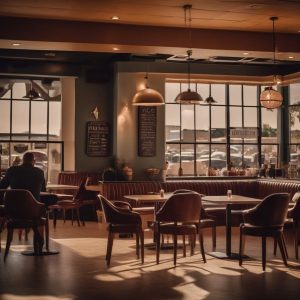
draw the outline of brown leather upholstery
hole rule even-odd
[[[110,200],[126,200],[122,197],[125,195],[140,194],[146,194],[150,192],[157,192],[161,189],[163,189],[167,192],[174,192],[175,190],[182,189],[192,190],[205,195],[225,195],[228,189],[231,189],[233,194],[257,198],[262,199],[273,193],[288,192],[292,197],[296,192],[300,190],[300,183],[282,180],[262,179],[237,180],[235,179],[213,180],[200,180],[175,180],[164,182],[152,182],[148,181],[144,182],[106,182],[102,183],[102,194]],[[219,206],[206,206],[206,203],[204,207],[208,214],[213,215],[218,227],[219,226],[225,226],[225,206],[221,210]],[[239,226],[242,220],[241,214],[233,214],[232,220],[233,226]],[[246,207],[234,206],[233,210],[244,209]]]
[[[284,226],[284,230],[291,230],[293,233],[294,240],[295,258],[297,259],[299,258],[298,249],[298,248],[300,244],[299,236],[298,232],[300,227],[300,192],[296,192],[298,193],[295,193],[291,201],[294,205],[293,207],[288,210],[287,218],[285,221]],[[274,245],[274,253],[276,256],[276,252],[277,244],[275,240]]]
[[[142,221],[140,216],[138,213],[131,211],[131,209],[127,203],[117,203],[119,207],[116,206],[111,202],[104,197],[99,194],[99,200],[100,198],[102,208],[107,225],[108,236],[106,257],[107,265],[110,265],[111,256],[113,244],[114,236],[115,233],[132,233],[136,234],[136,254],[139,259],[140,252],[139,241],[141,242],[141,256],[142,264],[144,261],[144,235],[142,227]]]
[[[6,219],[5,208],[4,210],[4,205],[0,205],[0,253],[1,251],[1,234],[3,230],[5,223]]]
[[[5,252],[4,257],[4,261],[8,254],[11,242],[13,237],[13,233],[14,229],[32,228],[34,234],[34,250],[36,255],[39,255],[42,251],[44,241],[42,229],[39,227],[43,228],[47,226],[46,211],[45,205],[35,200],[33,196],[29,191],[25,190],[16,189],[12,189],[5,192],[4,201],[5,212],[7,220],[6,222],[7,230],[7,240]],[[46,236],[47,242],[50,237]],[[46,228],[46,234],[48,231]]]
[[[215,251],[216,249],[216,221],[213,216],[208,214],[206,210],[201,206],[201,217],[198,223],[197,222],[198,230],[200,230],[206,228],[212,228],[212,251]],[[182,189],[174,191],[174,194],[182,193],[186,193],[193,192],[193,191],[185,189]],[[201,195],[202,198],[205,195]]]
[[[283,237],[283,227],[287,214],[290,197],[288,193],[278,193],[276,194],[272,194],[267,197],[260,203],[253,208],[243,212],[244,219],[244,223],[240,225],[240,265],[242,264],[242,260],[244,245],[244,235],[261,236],[262,238],[262,260],[263,270],[265,270],[266,262],[266,237],[272,237],[277,240],[281,251],[283,261],[287,266],[286,254],[286,250]]]
[[[176,265],[177,253],[177,235],[182,235],[195,236],[197,233],[197,226],[194,224],[198,223],[201,217],[201,197],[198,193],[192,192],[187,193],[180,193],[172,195],[163,205],[160,209],[156,214],[156,220],[154,225],[154,229],[156,241],[156,262],[159,263],[160,242],[160,238],[161,234],[172,234],[174,241],[174,265]],[[203,239],[201,230],[199,230],[199,241],[202,255],[204,262],[206,262],[203,243]],[[190,249],[193,249],[193,244],[192,244]],[[193,239],[190,241],[193,243]]]

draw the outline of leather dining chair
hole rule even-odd
[[[293,232],[294,244],[295,254],[295,258],[298,259],[299,257],[298,252],[298,248],[300,245],[300,239],[298,231],[299,231],[300,227],[300,192],[296,192],[293,197],[290,203],[294,203],[294,205],[292,208],[288,209],[287,217],[284,223],[284,231],[286,230],[290,230]],[[274,255],[276,255],[277,243],[275,239],[274,242]]]
[[[167,200],[156,214],[156,219],[154,223],[154,231],[156,243],[156,263],[159,264],[160,248],[160,242],[161,234],[168,234],[173,236],[174,246],[174,251],[173,255],[174,265],[176,265],[177,255],[177,236],[180,235],[195,236],[197,233],[197,224],[201,217],[201,195],[194,192],[190,192],[186,193],[182,193],[174,194]],[[201,231],[199,233],[199,240],[202,257],[204,262],[206,262],[203,241],[203,237]],[[191,255],[193,252],[193,238],[191,241]]]
[[[5,225],[6,217],[5,211],[3,203],[4,203],[4,195],[6,190],[0,189],[0,253],[1,251],[1,234],[3,230]]]
[[[0,205],[0,253],[1,251],[1,234],[4,228],[6,220],[6,216],[5,212],[4,205]]]
[[[201,214],[200,219],[198,223],[196,223],[198,227],[198,231],[201,232],[201,229],[210,228],[212,229],[212,251],[215,251],[216,249],[216,221],[213,216],[209,215],[201,205]],[[178,189],[180,190],[175,190],[173,194],[184,193],[195,192],[195,191],[184,189]],[[202,198],[205,195],[201,194],[200,194]]]
[[[283,227],[287,214],[290,197],[288,193],[275,193],[277,194],[272,194],[263,199],[260,203],[253,208],[243,211],[244,222],[240,226],[240,236],[239,259],[239,264],[241,267],[243,257],[245,240],[244,237],[246,235],[262,237],[262,264],[263,270],[265,270],[266,264],[266,237],[273,237],[278,243],[284,264],[287,265],[287,260],[283,234]]]
[[[120,201],[116,201],[113,203],[100,194],[99,197],[107,226],[108,235],[106,257],[107,266],[111,265],[110,264],[113,245],[114,237],[115,233],[122,234],[136,234],[136,253],[138,260],[141,252],[141,260],[144,264],[144,232],[143,232],[141,216],[137,213],[132,211],[130,204],[126,202]]]
[[[5,192],[4,201],[4,207],[6,216],[7,238],[6,246],[5,250],[4,259],[5,261],[8,254],[13,237],[14,229],[32,229],[34,233],[33,243],[34,249],[34,255],[41,255],[44,242],[44,229],[47,225],[46,210],[45,205],[35,200],[33,196],[30,191],[19,189],[10,189]],[[48,244],[49,237],[50,236],[46,236],[46,241]]]
[[[76,213],[76,217],[78,226],[82,223],[83,227],[85,224],[84,219],[81,213],[81,209],[85,206],[91,206],[94,213],[96,210],[96,206],[98,199],[97,192],[86,190],[86,185],[89,180],[89,176],[88,178],[83,178],[80,184],[77,192],[73,199],[69,200],[66,199],[59,201],[55,204],[48,206],[49,210],[54,212],[53,215],[53,225],[56,229],[57,217],[57,211],[62,211],[64,223],[66,220],[66,211],[71,210],[72,216],[71,214],[72,226],[74,219],[74,212]]]

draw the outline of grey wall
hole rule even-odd
[[[115,95],[115,104],[116,102],[115,116],[116,116],[114,125],[115,129],[115,149],[116,157],[121,161],[125,162],[129,167],[133,168],[133,180],[143,180],[148,179],[144,171],[148,168],[157,168],[161,169],[164,167],[165,147],[165,129],[164,124],[165,110],[164,106],[157,107],[156,146],[156,156],[152,157],[138,157],[138,130],[137,126],[138,118],[137,112],[138,108],[131,105],[132,99],[135,93],[139,90],[143,89],[145,84],[144,73],[138,73],[118,72],[118,78],[117,87]],[[149,74],[148,82],[150,87],[155,89],[163,95],[165,94],[165,79],[163,74]]]
[[[76,78],[76,97],[75,120],[75,171],[87,171],[94,172],[102,170],[105,167],[109,166],[111,161],[111,157],[90,157],[85,154],[86,138],[86,122],[95,120],[91,113],[92,110],[97,106],[100,110],[100,116],[99,121],[106,121],[110,123],[112,133],[114,132],[113,127],[113,99],[112,80],[104,80],[97,82],[97,78],[93,83],[87,81],[85,77]],[[113,139],[111,136],[111,142]],[[112,149],[112,142],[111,147]]]

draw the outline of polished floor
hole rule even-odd
[[[60,221],[55,231],[51,228],[51,248],[60,251],[59,255],[40,257],[33,257],[23,256],[21,252],[31,246],[31,239],[27,242],[23,240],[19,241],[16,235],[6,263],[3,262],[3,256],[6,232],[2,232],[2,249],[0,267],[0,300],[9,300],[37,299],[46,300],[63,300],[100,299],[105,300],[116,299],[193,299],[197,300],[206,299],[252,299],[256,300],[261,299],[300,299],[300,261],[295,261],[291,237],[287,237],[289,256],[289,267],[284,266],[279,255],[275,257],[272,253],[272,241],[268,241],[267,267],[265,272],[262,272],[260,240],[256,238],[247,238],[245,252],[253,259],[245,261],[243,267],[239,267],[238,262],[234,260],[220,260],[207,255],[207,263],[203,264],[198,247],[195,256],[183,258],[179,249],[177,266],[173,267],[172,250],[162,251],[160,264],[156,266],[154,250],[145,250],[145,262],[143,266],[135,257],[134,239],[116,239],[114,246],[111,266],[107,268],[104,257],[106,248],[106,238],[105,225],[91,222],[84,227],[71,226],[69,222],[64,224]],[[224,250],[224,229],[219,227],[218,232],[217,247],[220,251]],[[210,231],[205,231],[205,246],[207,252],[211,249]],[[238,245],[238,232],[235,227],[233,237],[233,250],[237,251]],[[151,242],[151,236],[148,232],[146,242]]]

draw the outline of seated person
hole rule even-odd
[[[35,199],[39,201],[41,192],[46,190],[44,174],[42,170],[34,166],[35,163],[34,154],[30,152],[26,152],[23,157],[23,163],[18,166],[13,166],[8,169],[4,177],[0,182],[0,189],[4,189],[9,187],[12,189],[25,189],[31,192]]]

